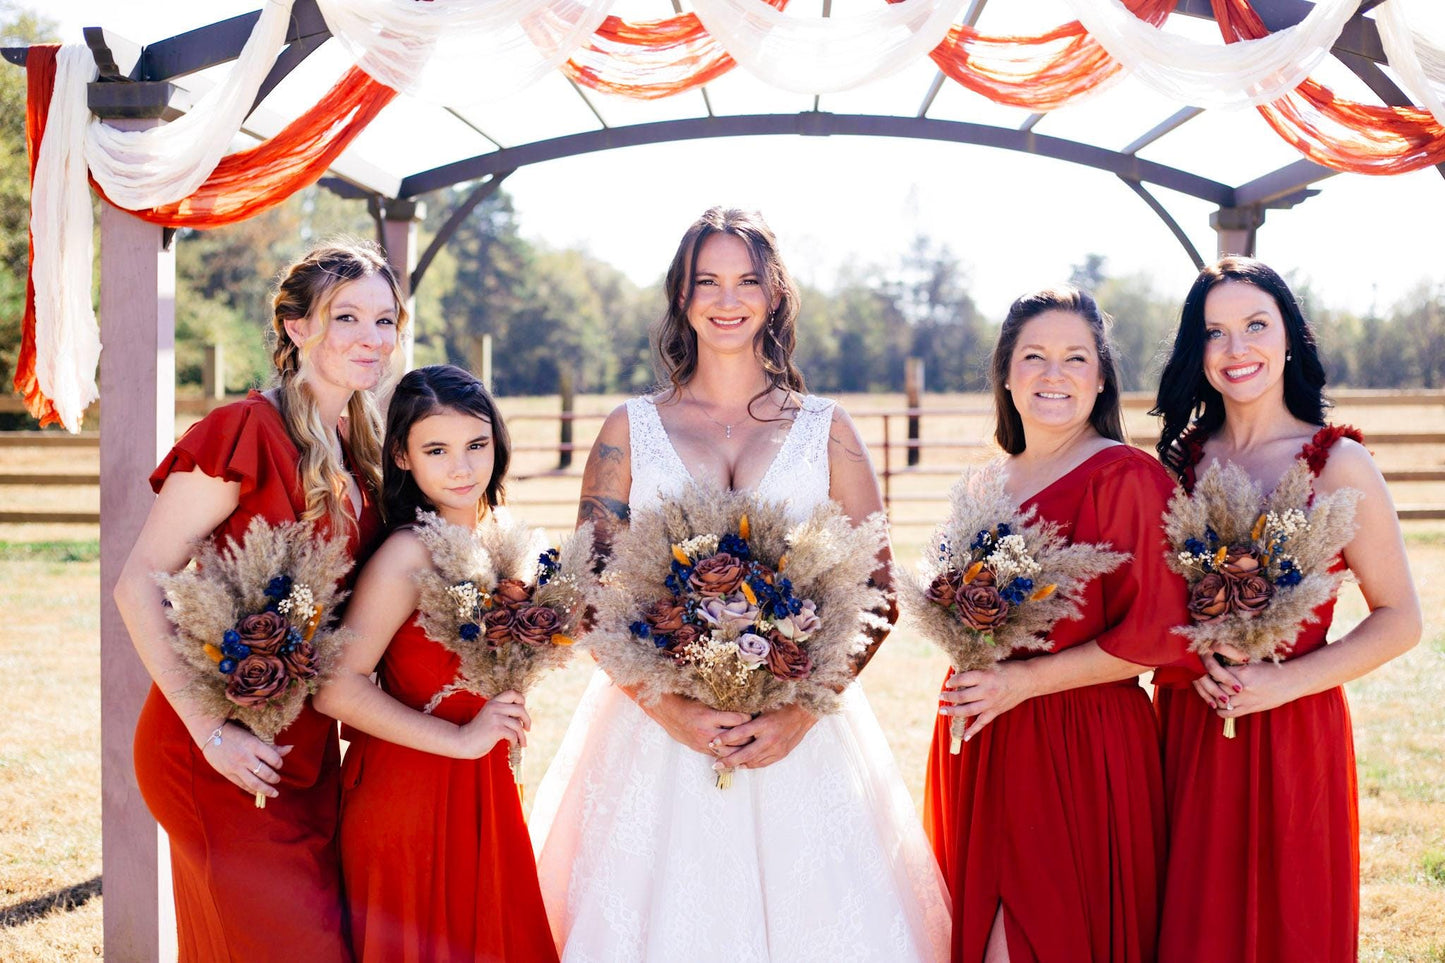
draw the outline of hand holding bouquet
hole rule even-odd
[[[598,621],[586,643],[616,684],[636,687],[639,700],[650,701],[668,693],[681,694],[718,710],[757,714],[797,702],[818,715],[837,709],[839,694],[852,679],[850,658],[867,647],[866,629],[887,626],[877,613],[886,607],[885,597],[869,580],[885,536],[880,515],[855,528],[836,504],[826,503],[801,522],[792,521],[784,503],[766,501],[754,494],[693,485],[655,510],[634,512],[629,528],[616,539],[612,558],[593,599]],[[716,777],[720,789],[729,786],[732,774],[725,770]]]
[[[524,695],[546,672],[566,664],[581,621],[585,594],[592,580],[591,525],[585,525],[558,548],[546,548],[543,533],[515,521],[504,509],[496,509],[473,530],[448,523],[433,513],[419,511],[416,533],[432,554],[433,569],[419,574],[419,623],[426,635],[460,657],[459,679],[436,694],[424,711],[431,712],[452,691],[471,691],[490,699],[510,689]],[[514,777],[519,779],[523,749],[513,745],[508,756]]]
[[[1198,654],[1210,656],[1217,644],[1243,651],[1248,661],[1280,660],[1306,624],[1315,620],[1314,609],[1334,596],[1344,573],[1331,570],[1337,556],[1353,536],[1357,490],[1344,488],[1318,499],[1312,497],[1312,475],[1307,462],[1297,460],[1268,497],[1243,469],[1233,464],[1212,464],[1196,482],[1193,493],[1175,492],[1165,516],[1165,531],[1174,552],[1168,559],[1170,567],[1185,578],[1190,588],[1189,612],[1192,624],[1180,630]],[[1225,719],[1224,736],[1234,737],[1234,719]]]
[[[155,575],[169,605],[165,612],[177,629],[171,644],[193,673],[189,690],[208,712],[242,724],[268,744],[298,717],[307,696],[317,691],[334,665],[344,639],[325,625],[346,593],[339,587],[351,564],[343,539],[321,539],[311,523],[292,523],[273,527],[259,516],[251,521],[240,544],[229,538],[221,548],[204,541],[195,556],[194,565],[176,573]],[[264,809],[265,795],[256,793],[256,806]]]
[[[1099,545],[1069,542],[1055,524],[1034,520],[1035,509],[1021,512],[1007,493],[1001,463],[967,469],[950,491],[950,514],[935,534],[936,551],[924,554],[917,578],[898,572],[899,599],[925,637],[944,650],[956,672],[984,669],[1016,651],[1048,649],[1047,633],[1057,621],[1078,615],[1078,594],[1088,582],[1118,567],[1130,557]],[[968,719],[955,715],[951,722],[951,752],[959,753]]]

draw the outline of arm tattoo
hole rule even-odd
[[[845,457],[854,462],[859,463],[867,461],[867,453],[855,439],[843,437],[836,433],[830,433],[830,442],[841,450]]]
[[[619,464],[624,460],[624,453],[622,448],[618,446],[614,446],[599,442],[597,448],[597,460],[600,462]]]

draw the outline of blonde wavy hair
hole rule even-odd
[[[377,274],[386,280],[395,299],[398,337],[404,332],[408,319],[398,277],[376,244],[344,238],[330,240],[312,249],[283,272],[273,299],[273,357],[279,408],[288,431],[300,454],[300,480],[305,500],[303,520],[327,519],[335,531],[353,524],[345,508],[348,489],[348,471],[330,441],[337,426],[325,424],[310,386],[299,375],[304,361],[327,334],[330,324],[329,307],[339,287],[349,282]],[[379,408],[371,391],[355,391],[348,400],[345,417],[347,449],[363,483],[375,494],[381,491],[382,423]],[[285,329],[286,321],[314,318],[320,323],[304,344],[296,344]]]

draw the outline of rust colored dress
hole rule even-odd
[[[307,703],[296,721],[276,738],[277,745],[294,745],[280,772],[279,795],[257,810],[253,796],[239,789],[211,767],[166,699],[153,684],[136,726],[134,759],[138,783],[148,807],[169,837],[180,961],[345,961],[351,958],[346,941],[336,839],[340,798],[339,747],[336,724]],[[240,483],[239,507],[212,532],[212,539],[241,538],[251,519],[259,515],[274,524],[296,520],[305,507],[299,480],[299,453],[277,409],[259,393],[251,392],[246,399],[217,409],[190,429],[162,461],[149,480],[157,492],[171,473],[199,470],[211,476]],[[364,500],[359,522],[349,533],[348,544],[354,558],[371,550],[382,527],[369,487],[357,478]]]
[[[343,770],[341,853],[353,943],[358,960],[379,963],[461,963],[465,961],[515,961],[555,963],[557,957],[539,887],[531,844],[508,759],[508,744],[503,740],[486,756],[473,760],[445,758],[360,734],[348,749]],[[423,709],[437,692],[457,678],[459,657],[427,637],[413,617],[392,639],[377,670],[383,689],[413,709]],[[483,708],[485,698],[459,691],[440,701],[433,714],[456,724],[468,722]]]
[[[952,961],[981,961],[999,905],[1012,961],[1149,961],[1155,959],[1159,898],[1165,863],[1165,822],[1158,733],[1148,696],[1135,679],[1067,690],[1026,700],[994,720],[952,756],[948,717],[938,718],[927,773],[924,819],[953,899]],[[1109,654],[1142,665],[1169,665],[1186,658],[1185,641],[1170,631],[1187,617],[1185,582],[1165,568],[1161,518],[1174,485],[1159,463],[1138,450],[1120,444],[1097,453],[1026,502],[1077,542],[1106,543],[1133,558],[1085,587],[1081,618],[1057,624],[1050,636],[1055,652],[1094,640]],[[1048,657],[1025,652],[1016,658]]]
[[[1359,895],[1357,786],[1352,730],[1345,693],[1338,687],[1236,719],[1236,739],[1223,739],[1221,721],[1189,684],[1200,673],[1173,670],[1159,677],[1156,704],[1163,736],[1165,788],[1171,835],[1161,931],[1160,957],[1167,961],[1226,960],[1248,963],[1353,961],[1357,958]],[[1364,441],[1358,429],[1332,426],[1321,429],[1300,452],[1317,477],[1340,436]],[[1314,610],[1316,622],[1304,626],[1285,659],[1323,647],[1334,609],[1333,599]],[[1188,454],[1182,483],[1191,490],[1204,439],[1191,432],[1180,442]]]

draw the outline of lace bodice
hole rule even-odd
[[[788,502],[790,514],[800,519],[829,498],[830,478],[827,447],[834,402],[809,395],[802,398],[801,409],[757,487],[758,494],[767,499]],[[692,477],[666,432],[653,401],[641,396],[627,401],[631,451],[631,484],[629,504],[633,511],[655,508],[662,497],[678,493]]]

